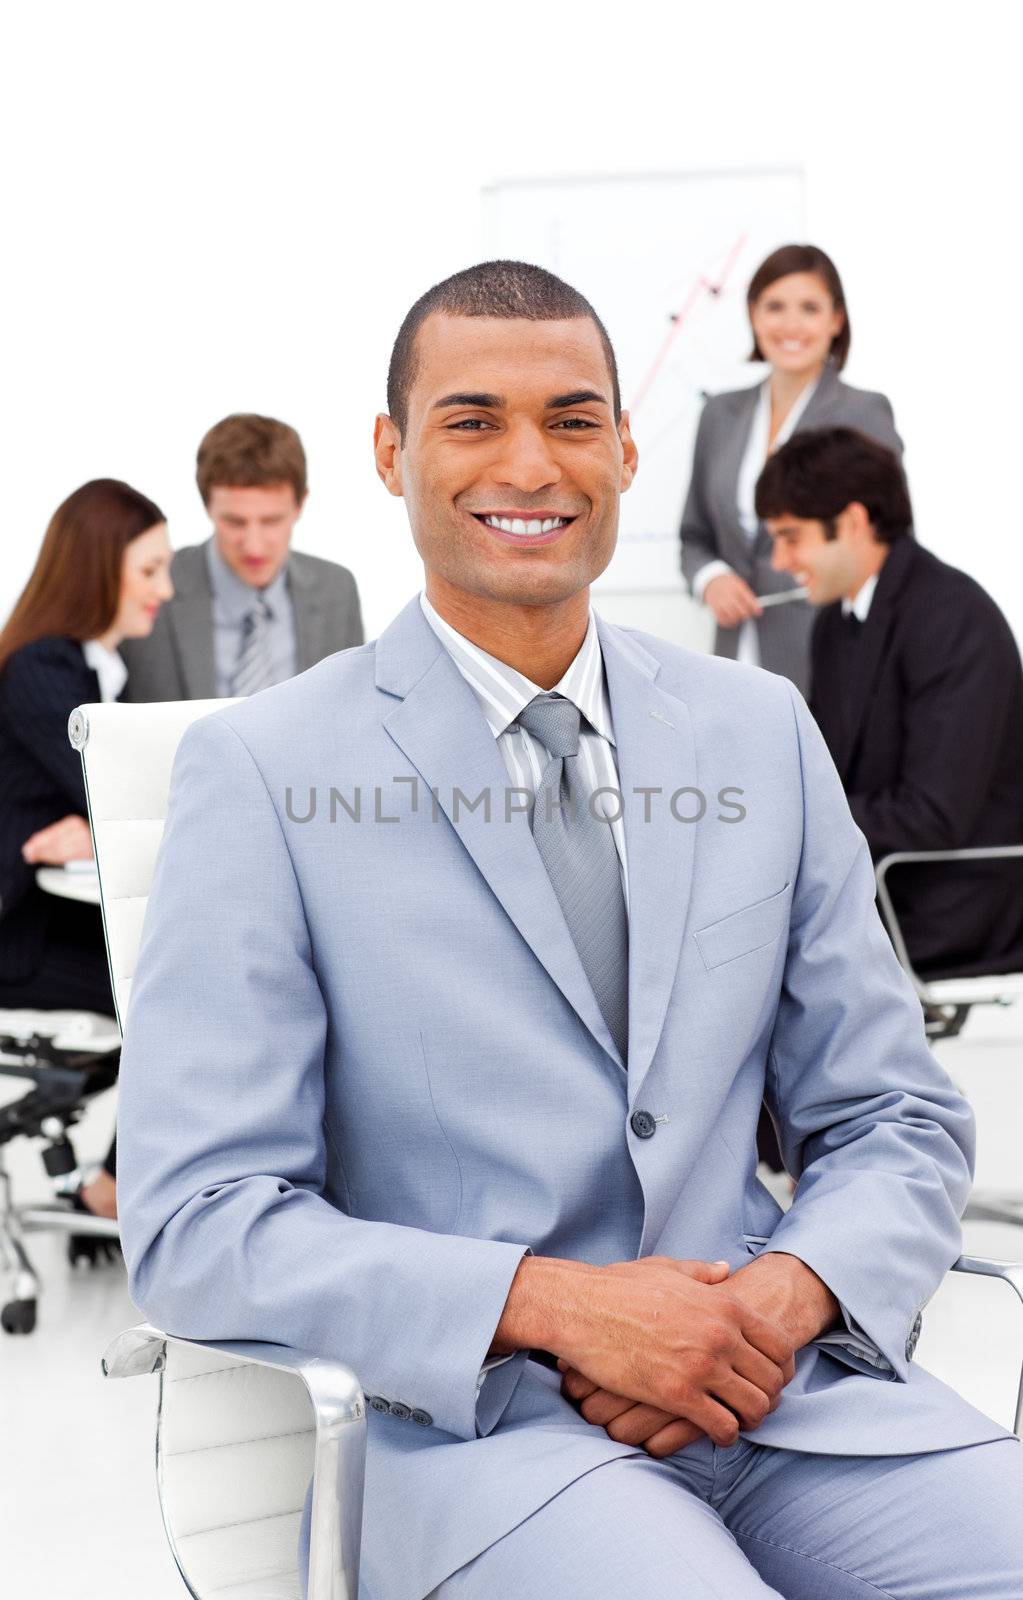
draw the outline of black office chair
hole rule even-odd
[[[67,1234],[71,1261],[92,1257],[97,1247],[117,1248],[117,1223],[76,1209],[72,1197],[82,1179],[70,1133],[90,1098],[114,1084],[119,1064],[120,1040],[115,1019],[85,1011],[0,1011],[0,1075],[28,1079],[31,1086],[20,1098],[0,1107],[0,1263],[5,1279],[0,1314],[0,1326],[6,1334],[31,1333],[36,1323],[39,1280],[24,1242],[25,1233],[46,1229]],[[41,1141],[43,1166],[59,1194],[52,1204],[18,1206],[13,1200],[11,1179],[4,1162],[4,1146],[19,1136]]]

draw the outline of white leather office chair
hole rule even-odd
[[[298,1527],[307,1483],[313,1481],[309,1600],[357,1600],[365,1442],[365,1401],[354,1374],[340,1364],[270,1343],[188,1341],[144,1323],[121,1334],[104,1356],[104,1372],[114,1378],[158,1371],[160,1380],[157,1456],[159,1493],[167,1533],[182,1576],[195,1600],[301,1600],[297,1563]],[[170,772],[179,740],[190,722],[231,702],[218,700],[144,705],[103,704],[79,707],[69,721],[71,741],[82,753],[118,1022],[123,1025],[148,893],[167,808]],[[955,1270],[1003,1278],[1023,1302],[1023,1266],[963,1257]],[[1023,1402],[1022,1378],[1014,1423],[1019,1433]]]
[[[104,1354],[103,1371],[112,1378],[159,1372],[160,1380],[157,1443],[157,1479],[165,1528],[182,1577],[195,1600],[302,1600],[298,1563],[299,1525],[308,1484],[313,1481],[308,1600],[357,1600],[365,1444],[365,1401],[355,1375],[341,1364],[271,1343],[189,1341],[143,1323],[121,1334]],[[190,722],[230,703],[217,701],[130,705],[111,703],[78,707],[69,720],[69,737],[82,755],[117,1019],[123,1029],[148,894],[167,809],[170,772],[180,738]]]

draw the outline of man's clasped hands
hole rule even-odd
[[[796,1256],[775,1252],[759,1256],[732,1274],[727,1263],[651,1257],[600,1267],[527,1257],[520,1268],[526,1298],[533,1301],[533,1326],[540,1296],[551,1319],[549,1348],[557,1355],[563,1391],[589,1423],[601,1426],[615,1440],[663,1458],[705,1435],[719,1447],[734,1445],[741,1429],[754,1430],[778,1405],[783,1388],[793,1378],[796,1351],[839,1320],[839,1303],[820,1278]]]

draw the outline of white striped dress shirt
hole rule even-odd
[[[550,756],[542,744],[514,721],[526,705],[538,695],[559,695],[571,701],[582,714],[579,756],[581,772],[587,795],[610,788],[613,794],[601,794],[594,805],[609,819],[621,869],[623,893],[628,911],[628,882],[624,826],[611,713],[594,613],[590,610],[587,632],[579,651],[555,688],[547,692],[512,667],[487,653],[451,626],[433,607],[424,593],[419,596],[424,615],[473,692],[494,735],[512,786],[535,794]]]

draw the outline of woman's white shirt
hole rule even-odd
[[[757,481],[768,457],[791,437],[820,380],[814,380],[801,391],[785,418],[773,442],[769,447],[771,412],[771,388],[769,377],[759,387],[758,396],[737,479],[736,503],[738,520],[750,542],[757,537],[759,522],[755,508],[755,490]],[[736,659],[754,665],[760,665],[759,643],[755,619],[748,619],[740,625]],[[697,573],[692,587],[696,598],[701,599],[707,585],[713,578],[734,571],[726,562],[716,561],[708,564]]]
[[[116,700],[127,680],[128,672],[127,666],[118,652],[109,649],[98,640],[82,641],[82,649],[87,665],[98,675],[101,701],[108,702]]]

